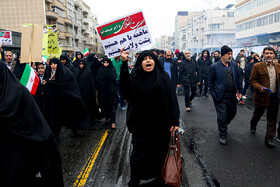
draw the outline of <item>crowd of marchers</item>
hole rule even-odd
[[[207,98],[209,94],[212,96],[217,115],[217,120],[219,135],[219,142],[223,145],[227,145],[227,126],[237,114],[237,103],[243,104],[248,87],[254,95],[254,103],[255,109],[248,127],[252,134],[256,133],[257,123],[267,108],[267,130],[264,143],[271,148],[275,147],[274,140],[276,133],[276,122],[278,111],[278,98],[280,79],[279,51],[271,47],[264,48],[262,54],[252,53],[246,55],[243,49],[234,59],[232,49],[226,45],[211,54],[207,49],[198,54],[191,54],[190,50],[182,51],[160,50],[154,49],[137,52],[133,58],[122,48],[120,56],[110,59],[106,56],[98,57],[94,52],[85,57],[78,51],[74,60],[65,52],[59,58],[51,58],[45,63],[31,63],[31,67],[37,72],[40,81],[35,96],[31,94],[20,82],[25,69],[26,63],[21,63],[21,55],[0,49],[3,58],[0,64],[0,118],[1,122],[0,137],[0,147],[3,152],[0,156],[0,177],[6,186],[20,186],[25,183],[31,186],[63,186],[63,177],[60,156],[58,149],[59,137],[62,125],[72,130],[73,137],[79,137],[79,130],[95,128],[96,122],[104,118],[104,124],[113,129],[117,128],[116,119],[116,112],[118,105],[123,112],[127,109],[127,127],[132,136],[133,147],[130,162],[130,180],[127,186],[138,186],[146,180],[160,186],[165,186],[164,182],[161,177],[161,171],[168,149],[170,137],[170,131],[178,129],[180,112],[176,94],[184,94],[186,111],[191,112],[192,102],[195,97]],[[278,138],[280,142],[280,129],[278,128]]]

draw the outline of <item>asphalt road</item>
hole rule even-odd
[[[249,128],[249,122],[252,115],[253,104],[249,98],[246,102],[248,104],[244,106],[238,106],[238,111],[235,118],[229,126],[228,145],[224,146],[219,144],[218,129],[216,121],[216,112],[211,97],[206,99],[200,98],[195,98],[191,112],[185,112],[184,99],[182,96],[178,96],[181,113],[180,135],[182,156],[183,156],[183,177],[182,186],[199,186],[197,187],[209,186],[280,186],[280,182],[278,177],[280,162],[280,144],[276,142],[276,148],[272,149],[265,146],[264,141],[266,126],[266,119],[262,118],[257,128],[257,134],[251,135]],[[131,137],[125,125],[125,113],[118,108],[116,122],[117,126],[117,130],[112,130],[102,121],[97,125],[95,130],[80,131],[81,137],[77,138],[71,138],[71,131],[67,129],[63,129],[60,140],[60,148],[63,166],[64,178],[65,186],[109,187],[113,186],[120,187],[125,186],[129,180],[129,157],[132,147],[131,142]]]

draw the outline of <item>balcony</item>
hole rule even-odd
[[[63,32],[59,32],[58,34],[58,38],[61,39],[65,39],[65,33]]]
[[[52,6],[55,6],[59,8],[60,9],[65,11],[65,6],[63,5],[64,4],[57,0],[52,0]]]
[[[87,29],[87,28],[84,24],[82,27],[82,31],[88,30]]]
[[[90,34],[88,30],[85,30],[84,33],[84,35],[88,36]]]
[[[89,13],[87,9],[83,9],[83,14],[88,15],[86,14],[90,14]]]
[[[73,48],[74,47],[67,46],[63,46],[62,49],[64,51],[74,51]]]
[[[64,18],[64,23],[70,25],[72,25],[72,20],[71,20],[68,18]]]
[[[73,34],[71,33],[66,32],[65,35],[66,38],[73,38]]]
[[[89,18],[83,18],[83,24],[88,25],[89,23]]]
[[[60,18],[59,14],[56,13],[52,11],[48,10],[46,12],[46,16],[47,18],[56,19]]]

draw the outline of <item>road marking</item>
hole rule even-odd
[[[87,162],[81,171],[77,179],[74,183],[73,187],[82,187],[84,186],[86,182],[90,172],[91,172],[92,168],[100,150],[101,150],[102,146],[105,141],[108,134],[109,128],[108,131],[107,129],[98,143],[93,150]]]

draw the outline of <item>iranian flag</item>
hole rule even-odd
[[[37,74],[33,68],[31,68],[29,64],[26,64],[23,74],[20,81],[30,92],[33,95],[35,95],[39,82],[39,78]]]
[[[87,47],[83,52],[85,58],[87,55],[89,55],[89,51]]]

